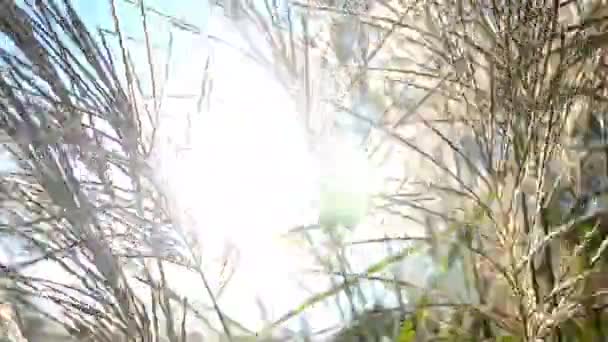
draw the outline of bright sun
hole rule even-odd
[[[192,112],[193,106],[174,101],[166,102],[165,113],[171,111],[164,123],[166,137],[175,141],[184,140],[185,122],[189,121],[191,134],[188,140],[188,148],[175,155],[173,147],[161,146],[165,151],[159,172],[166,178],[177,207],[190,217],[189,229],[194,229],[202,242],[204,259],[221,262],[228,246],[237,247],[239,258],[235,265],[236,271],[221,299],[222,306],[233,314],[233,318],[251,328],[261,328],[263,323],[256,305],[256,297],[264,303],[271,320],[299,305],[309,292],[326,288],[326,283],[308,284],[305,292],[290,276],[298,271],[297,266],[304,266],[307,260],[303,255],[281,241],[280,236],[298,225],[314,223],[319,219],[318,208],[322,179],[331,179],[334,190],[365,193],[369,192],[369,168],[363,155],[359,155],[345,144],[331,144],[334,151],[326,158],[313,155],[309,149],[304,131],[291,97],[273,78],[271,73],[253,62],[236,49],[225,44],[213,44],[211,66],[213,84],[210,104],[200,114],[192,115],[188,121],[183,113]],[[176,269],[173,276],[181,280],[176,283],[177,289],[200,296],[200,283],[195,277]],[[189,67],[184,66],[174,92],[184,92],[184,86],[200,90],[200,81],[188,73]],[[210,32],[215,26],[223,38],[234,34],[215,16],[211,16]],[[201,65],[208,44],[190,52],[197,58],[192,64]],[[326,312],[315,313],[320,322],[327,323]],[[208,265],[209,269],[221,269],[222,265]]]
[[[268,72],[246,58],[237,50],[221,44],[213,44],[211,65],[213,85],[210,106],[199,114],[191,115],[189,121],[183,113],[192,112],[193,105],[166,99],[165,137],[175,141],[184,140],[185,125],[188,120],[191,132],[187,148],[176,155],[173,146],[165,145],[160,172],[166,178],[177,207],[191,218],[188,229],[194,229],[202,242],[204,259],[220,261],[228,245],[236,247],[239,257],[235,266],[236,272],[221,300],[222,305],[235,314],[235,318],[259,327],[259,313],[255,305],[256,295],[265,303],[276,301],[276,295],[269,290],[278,287],[287,291],[287,274],[299,260],[295,253],[288,253],[284,244],[277,243],[281,234],[299,224],[314,222],[316,218],[312,204],[318,197],[318,162],[308,149],[304,129],[300,123],[290,96],[269,76]],[[176,269],[174,276],[183,279],[175,285],[181,290],[200,295],[200,281]],[[184,91],[183,87],[200,88],[200,81],[191,80],[192,76],[184,74],[172,92]],[[269,311],[285,311],[290,304],[292,308],[302,296],[288,300],[278,300],[280,306]],[[199,54],[197,65],[201,65],[203,46],[199,51],[192,51],[193,55]],[[221,265],[207,265],[212,269],[221,269]]]

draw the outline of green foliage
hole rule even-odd
[[[403,260],[406,257],[416,252],[420,248],[412,247],[410,248],[405,248],[400,252],[393,255],[390,255],[377,262],[373,264],[367,268],[365,274],[369,275],[380,272],[384,270],[388,267]]]
[[[589,319],[570,319],[563,323],[560,328],[564,342],[587,342],[604,341],[606,337],[605,334],[605,328],[608,321],[603,314],[601,322],[597,320],[600,318],[591,316]]]
[[[416,338],[416,333],[413,320],[411,319],[406,319],[402,324],[398,338],[397,342],[414,342]]]

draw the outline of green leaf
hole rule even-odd
[[[414,322],[411,320],[413,319],[409,319],[404,321],[401,327],[399,336],[398,337],[397,341],[400,342],[411,342],[415,341],[416,335],[415,327],[414,326]]]
[[[383,259],[367,268],[366,273],[368,275],[379,272],[383,270],[387,267],[404,259],[406,256],[411,255],[415,248],[406,248],[400,252],[394,255],[389,256]]]

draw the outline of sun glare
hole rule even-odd
[[[263,303],[277,300],[276,294],[268,291],[272,288],[282,288],[287,297],[276,302],[282,304],[276,311],[287,311],[289,306],[297,305],[297,299],[290,295],[287,275],[298,262],[296,253],[290,253],[279,242],[278,237],[294,226],[316,220],[312,204],[318,196],[318,163],[308,149],[302,125],[298,123],[296,111],[289,95],[263,70],[228,47],[214,46],[212,63],[213,89],[209,110],[189,117],[190,133],[188,145],[176,155],[170,146],[165,148],[161,171],[166,179],[180,211],[187,212],[192,226],[185,229],[194,229],[202,242],[204,258],[221,263],[227,246],[235,247],[239,257],[234,267],[236,271],[221,300],[226,309],[235,314],[235,319],[261,327],[255,301],[258,295]],[[164,111],[172,113],[171,120],[166,120],[166,135],[175,139],[184,138],[186,115],[174,114],[187,112],[192,106],[181,105],[177,100]],[[182,291],[200,293],[200,283],[183,274],[183,281],[176,282]]]
[[[340,137],[326,143],[320,156],[312,153],[308,145],[305,130],[299,119],[293,100],[269,71],[252,62],[238,50],[226,44],[214,44],[212,48],[211,69],[213,85],[209,105],[201,113],[192,115],[194,106],[175,100],[167,100],[163,111],[170,115],[164,122],[165,136],[174,142],[188,140],[178,154],[174,154],[176,146],[160,146],[165,150],[159,171],[167,181],[177,209],[190,217],[186,229],[194,230],[201,242],[209,276],[221,277],[222,264],[228,247],[236,248],[238,257],[234,265],[235,272],[219,303],[235,318],[253,330],[263,327],[256,299],[262,302],[271,320],[299,306],[312,292],[326,290],[329,284],[320,280],[306,285],[306,290],[297,282],[303,279],[300,269],[312,267],[313,258],[280,237],[294,227],[318,222],[320,207],[326,206],[330,212],[344,210],[360,219],[367,212],[369,197],[378,184],[372,180],[376,178],[365,153]],[[193,276],[175,269],[174,276],[180,279],[176,284],[178,290],[201,295],[200,282]],[[192,74],[185,74],[173,86],[172,94],[200,88],[200,83]],[[345,197],[330,198],[330,202],[342,202],[347,199],[346,207],[324,203],[323,191],[327,190]],[[208,45],[191,51],[192,64],[200,65]],[[325,325],[332,313],[325,309],[314,314],[315,321]],[[189,138],[185,138],[186,129],[190,130]],[[224,36],[231,33],[222,29]],[[215,285],[223,279],[214,279]]]

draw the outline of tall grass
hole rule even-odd
[[[394,166],[395,179],[373,197],[372,219],[379,238],[351,242],[341,226],[357,229],[357,222],[336,221],[324,231],[333,248],[321,249],[309,229],[295,229],[320,260],[315,272],[331,279],[334,286],[313,296],[256,334],[231,319],[220,307],[199,256],[200,243],[191,238],[150,167],[161,104],[162,80],[155,75],[148,16],[163,18],[175,28],[196,35],[206,34],[194,26],[146,5],[143,1],[128,1],[140,11],[152,101],[144,101],[148,94],[134,68],[115,1],[109,3],[115,26],[110,31],[91,33],[69,1],[0,1],[0,29],[9,43],[0,46],[0,124],[15,167],[1,174],[1,235],[31,251],[35,259],[17,265],[2,265],[3,300],[12,302],[23,312],[40,311],[39,299],[55,304],[56,312],[41,312],[43,321],[60,325],[74,340],[197,341],[186,325],[191,318],[204,325],[208,336],[220,335],[227,340],[272,338],[288,322],[320,303],[343,297],[335,302],[344,315],[344,326],[303,329],[298,336],[307,340],[421,340],[514,340],[529,341],[604,340],[604,251],[606,247],[603,200],[608,158],[605,154],[603,6],[591,2],[581,11],[576,2],[540,1],[533,3],[462,0],[352,2],[348,4],[291,2],[283,23],[274,26],[265,12],[277,14],[271,3],[261,7],[243,2],[236,24],[264,35],[273,57],[261,48],[248,56],[269,68],[294,97],[313,144],[321,150],[328,136],[340,134],[339,115],[354,119],[346,128],[359,130],[371,161]],[[171,263],[196,273],[210,305],[202,311],[171,289],[164,270]],[[414,254],[432,260],[434,275],[424,281],[403,277],[404,265]],[[41,261],[53,263],[74,278],[64,283],[27,275],[26,269]],[[396,298],[394,307],[365,308],[364,284],[377,284]],[[386,258],[370,261],[360,273],[348,258],[351,250],[371,247],[385,244]],[[35,319],[23,318],[20,323],[26,339]],[[107,39],[119,44],[115,55]]]
[[[367,145],[375,158],[380,150],[393,149],[392,158],[398,167],[398,184],[377,195],[375,215],[401,216],[401,232],[425,231],[419,251],[433,257],[441,272],[413,303],[412,284],[393,279],[398,298],[409,297],[407,309],[400,307],[402,325],[391,338],[427,340],[439,339],[494,340],[504,338],[519,340],[604,340],[602,260],[606,242],[602,226],[606,157],[602,148],[604,139],[603,4],[593,3],[542,1],[535,3],[464,1],[404,1],[396,2],[375,2],[366,8],[336,4],[293,2],[295,7],[327,17],[325,36],[337,57],[329,65],[343,76],[346,86],[320,100],[330,102],[338,113],[346,113],[373,126]],[[374,282],[391,281],[376,275],[412,253],[396,253],[361,274],[345,274],[335,265],[335,274],[346,278],[337,287],[346,293],[362,279]],[[380,105],[381,118],[371,117],[354,101],[367,96]],[[349,47],[337,38],[360,31],[377,38],[373,41],[351,39]],[[446,271],[456,268],[466,280],[466,297],[454,290],[458,280]],[[362,50],[364,57],[355,57]]]

